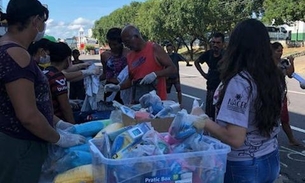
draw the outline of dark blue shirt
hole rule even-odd
[[[30,140],[42,141],[42,140],[23,127],[20,121],[17,117],[12,104],[8,95],[5,85],[11,82],[13,82],[19,79],[27,79],[34,83],[34,88],[36,100],[36,104],[38,109],[46,118],[51,126],[53,123],[53,112],[52,105],[49,88],[48,81],[37,65],[32,59],[28,66],[23,68],[19,66],[7,52],[7,49],[11,47],[21,47],[16,44],[7,44],[0,47],[0,132],[4,133],[10,136],[21,139]]]

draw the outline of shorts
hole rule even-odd
[[[289,123],[289,116],[287,102],[287,98],[285,97],[282,108],[281,115],[281,121],[282,125],[284,122],[285,124]]]
[[[173,84],[176,90],[176,92],[181,92],[181,88],[180,79],[179,77],[175,78],[168,78],[166,79],[166,83],[167,93],[170,93],[171,92],[171,88]]]

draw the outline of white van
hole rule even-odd
[[[283,27],[270,26],[266,26],[267,30],[269,34],[270,39],[273,40],[288,40],[289,38],[289,32]]]

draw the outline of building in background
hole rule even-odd
[[[81,27],[78,32],[78,35],[71,38],[67,38],[63,41],[68,44],[71,49],[76,49],[80,50],[80,53],[83,54],[98,54],[99,47],[98,40],[94,38],[92,38],[92,29],[90,29],[86,32],[88,33],[86,36],[84,29]]]
[[[305,22],[301,21],[296,21],[293,23],[293,27],[291,31],[291,40],[294,41],[303,41],[304,43],[305,39]]]
[[[88,38],[92,38],[93,34],[93,33],[92,29],[88,29]]]
[[[77,49],[78,47],[77,42],[78,44],[78,40],[76,39],[79,39],[75,36],[71,38],[66,38],[65,41],[71,49]]]

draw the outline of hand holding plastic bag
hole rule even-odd
[[[209,118],[202,109],[199,105],[199,102],[196,100],[194,100],[192,109],[191,114],[192,115],[197,116],[194,119],[193,126],[198,130],[203,130],[207,121]]]
[[[197,115],[198,116],[202,114],[205,114],[205,112],[203,111],[201,106],[199,106],[199,102],[195,99],[193,102],[191,113],[193,115]]]
[[[59,132],[60,138],[55,144],[61,147],[71,147],[77,145],[84,144],[86,142],[86,138],[82,136],[77,134],[73,134],[63,130],[57,129],[58,134]]]
[[[176,114],[176,116],[173,121],[169,129],[169,133],[172,138],[175,138],[173,139],[169,139],[171,140],[170,144],[176,143],[183,140],[196,133],[196,129],[193,126],[193,124],[194,120],[198,117],[191,115],[190,116],[184,108],[183,110],[182,110]]]
[[[205,126],[207,121],[209,118],[206,114],[201,114],[201,115],[196,117],[195,121],[193,122],[193,126],[198,130],[203,130]]]

